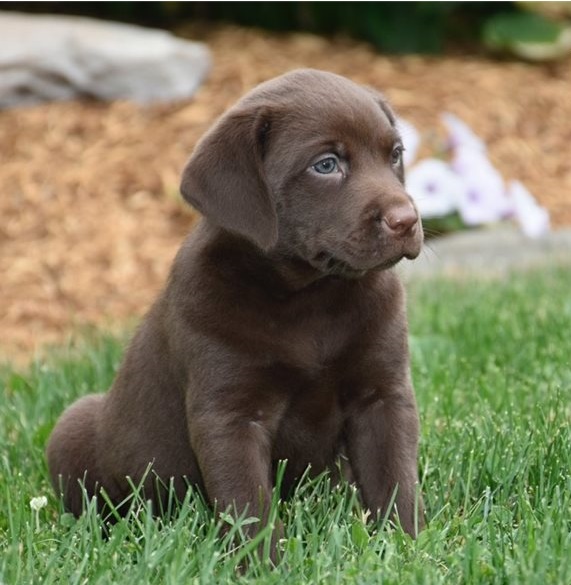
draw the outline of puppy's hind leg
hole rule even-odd
[[[57,494],[62,496],[65,509],[77,516],[81,515],[85,500],[81,484],[83,484],[90,499],[96,495],[97,488],[101,487],[96,456],[97,432],[97,419],[105,396],[93,394],[79,399],[66,410],[58,421],[49,440],[46,453],[52,484]]]

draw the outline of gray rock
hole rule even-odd
[[[469,277],[490,278],[503,278],[515,271],[524,271],[548,265],[568,266],[571,274],[571,230],[559,230],[551,232],[539,239],[529,239],[513,227],[494,228],[461,232],[429,240],[420,257],[413,261],[403,261],[396,267],[405,280],[441,276],[463,278]]]
[[[211,62],[210,53],[205,45],[180,39],[165,31],[71,16],[43,16],[4,12],[0,12],[0,108],[34,104],[54,100],[63,100],[83,96],[104,100],[127,99],[143,103],[171,101],[191,97],[209,71]]]

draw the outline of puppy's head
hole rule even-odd
[[[390,267],[404,257],[413,258],[419,254],[423,237],[419,215],[404,187],[401,139],[395,127],[394,114],[380,94],[334,74],[312,70],[297,70],[258,86],[223,116],[199,143],[183,174],[181,190],[184,197],[215,224],[248,238],[262,249],[304,260],[322,273],[356,277],[370,270]]]

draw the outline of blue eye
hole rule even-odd
[[[391,154],[391,163],[395,166],[399,165],[401,162],[404,149],[405,148],[401,145],[396,145]]]
[[[315,164],[311,166],[315,171],[321,174],[331,174],[339,169],[338,163],[336,158],[332,157],[328,157],[319,161]]]

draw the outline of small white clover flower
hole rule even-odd
[[[39,532],[40,528],[39,517],[39,511],[47,505],[47,496],[39,496],[31,499],[30,502],[30,507],[35,520],[35,524],[36,532]]]
[[[47,497],[45,496],[37,496],[39,497],[35,497],[30,500],[30,507],[34,512],[38,512],[47,505]]]

